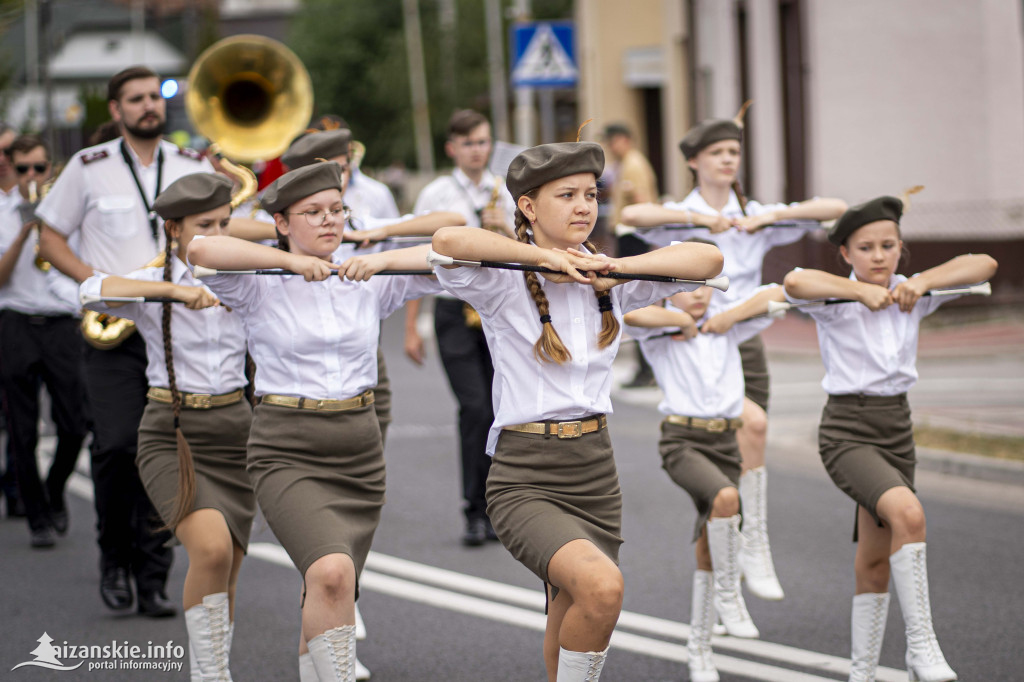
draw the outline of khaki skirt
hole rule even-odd
[[[910,409],[905,394],[890,397],[847,395],[830,395],[823,410],[819,431],[819,451],[827,472],[837,487],[870,512],[875,521],[882,526],[876,511],[876,505],[882,494],[893,487],[906,486],[913,491],[916,456]],[[856,516],[855,512],[854,541],[857,540]]]
[[[244,400],[232,405],[202,410],[182,408],[179,421],[191,449],[196,481],[196,494],[193,510],[209,508],[222,512],[235,543],[246,550],[255,513],[256,501],[246,469],[246,447],[252,416],[251,406]],[[149,400],[140,423],[136,461],[144,488],[165,524],[171,524],[178,488],[178,463],[177,444],[172,405]]]
[[[547,570],[551,558],[562,546],[576,539],[588,539],[617,564],[621,542],[621,495],[608,428],[573,439],[560,439],[556,436],[503,431],[499,438],[486,483],[487,513],[500,540],[513,556],[543,581],[549,583]]]
[[[739,345],[745,385],[745,397],[750,399],[764,410],[768,410],[770,391],[770,382],[765,347],[761,336],[757,335]]]
[[[339,553],[349,555],[355,564],[357,579],[363,569],[385,500],[385,470],[379,426],[372,405],[341,412],[303,410],[259,403],[255,409],[248,445],[248,471],[261,509],[271,529],[303,577],[311,564],[324,555]]]
[[[697,542],[710,516],[714,499],[720,490],[727,487],[738,487],[741,470],[741,457],[737,443],[735,431],[715,433],[663,421],[661,425],[662,436],[659,442],[659,449],[663,462],[662,467],[676,484],[690,494],[698,512],[692,540]]]
[[[384,356],[381,345],[377,348],[377,362],[378,384],[374,388],[374,409],[382,437],[382,442],[386,441],[386,432],[392,420],[391,410],[392,394]]]

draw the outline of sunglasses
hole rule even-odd
[[[38,174],[45,173],[49,166],[48,162],[40,164],[16,164],[15,167],[16,172],[20,175],[27,174],[31,168]]]

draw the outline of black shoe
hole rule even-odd
[[[63,536],[67,533],[69,522],[68,514],[66,509],[62,509],[59,511],[51,510],[50,515],[50,520],[54,529],[58,535]]]
[[[176,616],[177,610],[160,591],[144,591],[140,590],[138,596],[138,614],[152,618],[166,618]]]
[[[8,492],[6,494],[6,502],[7,518],[24,518],[28,516],[23,502],[19,495]]]
[[[499,541],[499,538],[496,533],[494,529],[492,524],[489,519],[485,519],[485,536],[488,541]]]
[[[487,539],[486,534],[486,523],[484,518],[473,518],[467,520],[466,528],[462,538],[462,545],[473,547],[483,545]]]
[[[47,525],[39,528],[30,530],[31,537],[30,540],[31,547],[37,549],[50,548],[54,547],[56,543],[52,528]]]
[[[100,594],[105,604],[114,611],[121,611],[129,609],[133,604],[133,597],[127,569],[122,567],[114,566],[103,567],[100,588]]]

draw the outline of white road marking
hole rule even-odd
[[[369,590],[443,609],[505,623],[541,632],[545,630],[544,599],[542,592],[493,581],[371,551],[361,578],[361,586]],[[691,631],[687,624],[623,610],[612,640],[613,647],[644,655],[684,663],[688,660],[685,645],[624,631],[631,630],[664,638],[687,640]],[[794,666],[845,676],[849,674],[849,660],[842,658],[770,642],[724,637],[713,637],[715,651],[726,650]],[[716,653],[714,657],[716,667],[723,672],[771,682],[834,682],[835,677],[823,677]],[[249,545],[248,556],[286,567],[293,566],[284,549],[278,544],[256,542]],[[90,502],[93,498],[93,486],[88,477],[76,471],[68,480],[68,491]],[[875,674],[878,682],[904,682],[907,672],[880,666]]]

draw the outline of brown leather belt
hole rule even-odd
[[[578,438],[585,434],[596,432],[607,427],[607,420],[604,414],[589,419],[583,420],[560,422],[535,422],[506,426],[502,430],[543,435],[555,435],[561,439]]]
[[[742,427],[744,421],[740,418],[731,419],[721,418],[700,418],[677,415],[668,415],[664,420],[670,423],[699,430],[703,430],[712,433],[720,433],[737,430]]]
[[[241,401],[244,396],[244,390],[240,388],[229,393],[216,395],[191,393],[180,393],[183,407],[189,409],[208,409],[235,404]],[[168,404],[173,404],[171,392],[168,388],[150,387],[147,393],[147,397],[156,402]]]
[[[321,411],[345,411],[360,408],[374,403],[374,393],[372,389],[352,398],[340,400],[334,399],[318,399],[271,394],[263,395],[260,399],[260,403],[297,409]]]

